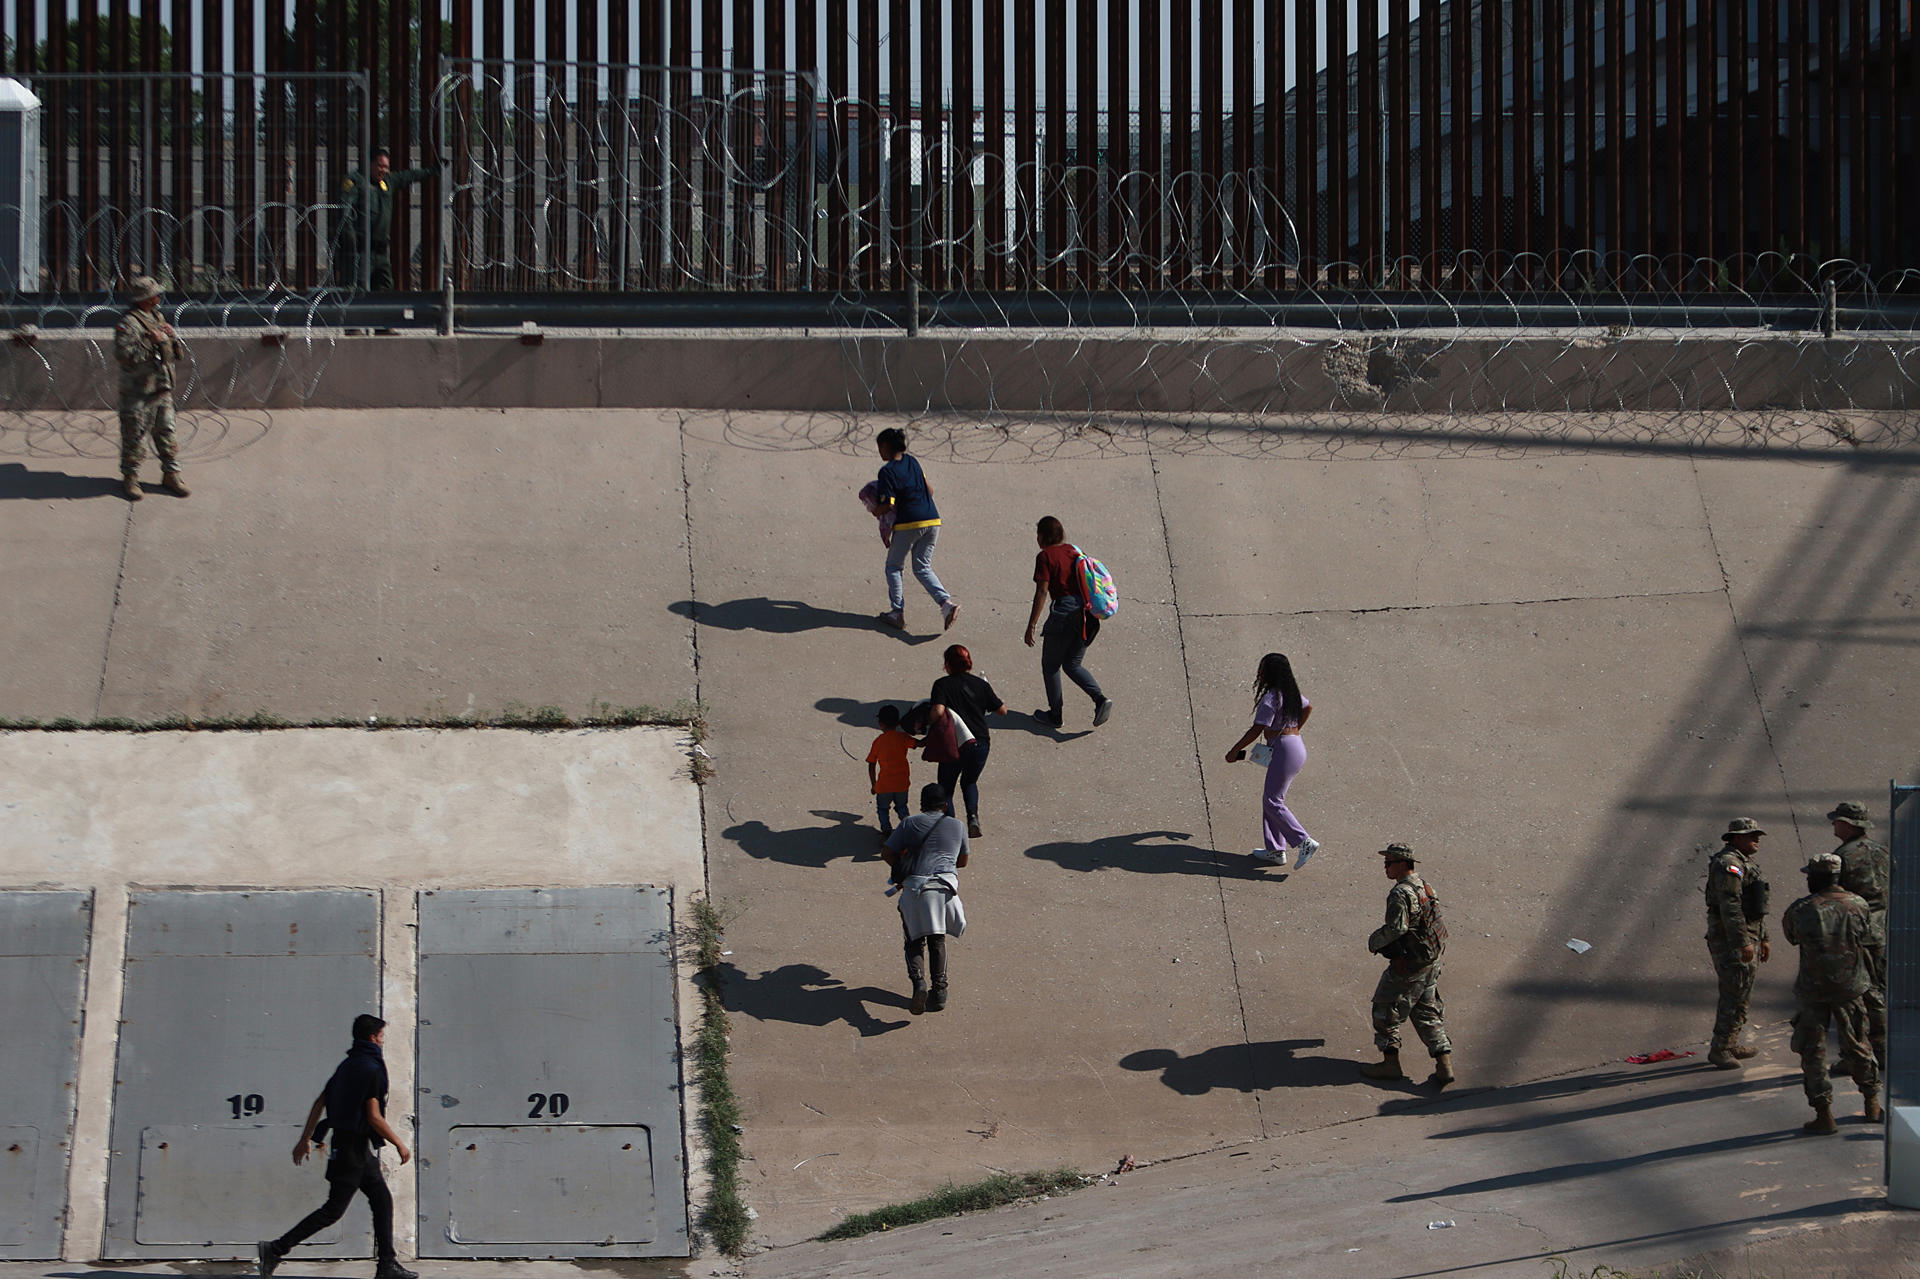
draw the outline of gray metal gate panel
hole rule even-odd
[[[687,1255],[688,1245],[669,894],[657,888],[603,888],[425,893],[421,896],[418,1060],[420,1255],[424,1257],[606,1257]]]
[[[1888,840],[1893,869],[1888,916],[1888,1012],[1889,1032],[1886,1100],[1891,1105],[1920,1106],[1920,876],[1913,872],[1920,864],[1920,787],[1892,786],[1891,819]]]
[[[1920,876],[1914,872],[1920,865],[1920,787],[1891,784],[1888,844],[1892,865],[1887,924],[1888,989],[1887,993],[1888,1057],[1884,1088],[1888,1117],[1883,1161],[1890,1202],[1901,1207],[1920,1207],[1920,1133],[1916,1133],[1914,1107],[1920,1107]]]
[[[0,1260],[55,1259],[61,1254],[71,1134],[74,1111],[83,988],[90,930],[91,894],[83,892],[0,892],[0,1046],[0,1078],[8,1082],[0,1092]]]
[[[377,893],[353,890],[246,892],[155,891],[131,894],[108,1180],[106,1259],[250,1257],[257,1240],[277,1236],[325,1199],[323,1163],[294,1166],[288,1156],[310,1107],[349,1044],[352,1017],[379,1008],[380,903]],[[316,1256],[363,1257],[372,1254],[367,1215],[356,1211],[312,1240]]]

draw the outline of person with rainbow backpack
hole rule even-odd
[[[1112,578],[1100,563],[1066,542],[1062,522],[1051,514],[1037,521],[1036,532],[1039,548],[1034,571],[1035,593],[1024,643],[1034,648],[1036,626],[1041,628],[1042,672],[1048,707],[1035,712],[1035,718],[1056,729],[1063,725],[1063,696],[1060,676],[1063,671],[1093,702],[1095,727],[1106,724],[1115,706],[1083,663],[1087,646],[1097,637],[1102,619],[1112,617],[1117,607]],[[1041,615],[1050,597],[1053,602],[1042,627]]]

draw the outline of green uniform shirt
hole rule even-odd
[[[1383,925],[1371,934],[1368,941],[1369,952],[1380,954],[1396,941],[1410,932],[1417,920],[1426,886],[1417,871],[1410,871],[1389,889]]]
[[[1731,844],[1720,847],[1710,861],[1705,888],[1708,923],[1707,940],[1741,944],[1766,940],[1765,918],[1747,920],[1742,907],[1743,888],[1750,883],[1766,883],[1756,862]]]
[[[149,312],[136,307],[126,312],[115,328],[114,355],[119,369],[119,392],[124,397],[152,397],[170,391],[174,384],[173,366],[182,353],[178,339],[161,331],[166,321],[155,311]]]
[[[433,176],[435,171],[429,167],[389,172],[383,180],[375,181],[359,170],[350,171],[342,183],[342,199],[347,208],[342,236],[358,244],[363,233],[368,234],[368,242],[375,246],[385,246],[390,241],[394,191],[399,188],[418,184]]]
[[[1801,898],[1788,907],[1782,918],[1784,938],[1800,950],[1799,972],[1794,987],[1796,997],[1813,1002],[1844,1002],[1862,996],[1870,986],[1865,950],[1873,934],[1866,901],[1837,886],[1819,894]]]
[[[1863,899],[1867,904],[1879,938],[1884,942],[1887,917],[1887,900],[1890,887],[1891,856],[1888,849],[1863,835],[1838,846],[1835,851],[1843,863],[1839,881],[1841,887]]]

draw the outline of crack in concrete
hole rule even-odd
[[[1746,642],[1747,634],[1732,596],[1732,579],[1719,546],[1709,507],[1701,484],[1697,461],[1689,461],[1701,510],[1702,520],[1722,583],[1721,595],[1725,601],[1733,632],[1733,640],[1747,675],[1755,710],[1765,735],[1768,753],[1772,760],[1787,804],[1788,819],[1792,822],[1796,842],[1800,842],[1798,804],[1793,801],[1791,788],[1767,709],[1758,674]]]
[[[103,642],[100,676],[96,688],[96,700],[92,718],[98,720],[101,716],[110,663],[112,641],[121,603],[134,514],[134,504],[127,503],[123,533],[109,618]]]
[[[1169,572],[1168,589],[1180,652],[1180,662],[1187,699],[1189,729],[1209,846],[1213,850],[1216,870],[1220,868],[1217,836],[1214,825],[1195,708],[1192,669],[1184,629],[1185,618],[1179,600],[1172,542],[1164,501],[1157,455],[1149,444],[1148,459],[1154,485],[1156,505]],[[1248,1051],[1247,1069],[1251,1080],[1254,1068],[1248,1012],[1231,923],[1224,876],[1216,873],[1214,880],[1244,1047]],[[1256,1089],[1252,1095],[1262,1139],[1270,1135],[1261,1096]]]
[[[1363,615],[1474,608],[1491,608],[1595,602],[1616,602],[1649,599],[1690,598],[1725,594],[1718,590],[1676,590],[1636,592],[1608,595],[1576,595],[1494,600],[1469,600],[1423,604],[1232,613],[1196,613],[1189,615],[1196,620],[1225,620],[1251,618],[1306,617],[1321,615]]]

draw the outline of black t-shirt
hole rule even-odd
[[[367,1118],[367,1100],[377,1098],[384,1108],[388,1086],[388,1077],[380,1047],[372,1042],[356,1040],[324,1089],[326,1117],[333,1132],[335,1152],[350,1144],[379,1147],[385,1143],[372,1131]]]
[[[958,714],[967,727],[984,746],[990,743],[990,734],[987,724],[987,713],[996,709],[1003,703],[987,680],[969,672],[958,674],[948,674],[934,682],[930,695],[931,702],[944,705],[952,712]]]

